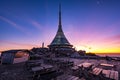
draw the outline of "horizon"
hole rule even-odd
[[[120,1],[116,0],[107,1],[101,0],[91,0],[93,1],[88,0],[84,1],[85,0],[65,0],[67,1],[61,0],[58,1],[54,0],[43,0],[39,1],[39,0],[34,1],[34,0],[29,1],[29,0],[24,1],[24,0],[19,1],[11,0],[12,1],[6,0],[1,0],[0,3],[0,22],[1,26],[0,33],[0,42],[1,46],[0,47],[0,51],[8,50],[13,49],[31,49],[34,47],[41,47],[41,46],[43,42],[45,43],[45,47],[51,43],[55,36],[58,28],[58,10],[59,2],[61,2],[62,8],[62,27],[66,37],[71,44],[73,45],[76,50],[85,50],[86,52],[90,52],[100,54],[106,53],[105,54],[109,53],[113,54],[114,53],[120,54],[120,25],[120,10],[119,12],[120,6],[119,7]]]
[[[119,51],[118,53],[112,52],[109,53],[105,52],[107,53],[103,53],[97,52],[99,53],[90,52],[86,52],[86,55],[88,53],[92,53],[100,55],[120,55]],[[23,49],[25,48],[21,49],[11,49],[0,51],[1,52],[11,50],[31,50],[33,48],[29,49]],[[35,48],[43,48],[41,47],[32,47]],[[78,51],[80,50],[75,50]],[[47,48],[46,46],[45,48]]]

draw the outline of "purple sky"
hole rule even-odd
[[[92,52],[120,52],[120,4],[119,6],[120,2],[119,0],[0,0],[0,50],[14,49],[21,48],[27,48],[31,49],[33,47],[40,47],[43,41],[45,44],[45,46],[49,45],[53,39],[57,31],[58,25],[58,8],[59,2],[61,2],[62,8],[62,20],[63,30],[70,43],[74,45],[75,46],[77,50],[82,49],[87,51],[87,52],[91,51]]]

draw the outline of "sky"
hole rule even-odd
[[[45,46],[49,45],[52,41],[56,34],[58,27],[58,11],[59,3],[61,3],[62,9],[62,27],[65,35],[71,44],[78,50],[86,50],[87,52],[104,53],[120,53],[120,5],[120,0],[0,0],[0,51],[4,50],[15,49],[30,49],[34,47],[41,47],[41,46],[44,41]]]

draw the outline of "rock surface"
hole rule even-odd
[[[25,65],[24,64],[26,63],[18,63],[16,64],[2,65],[0,65],[0,80],[31,80],[29,77],[30,73],[25,69]]]

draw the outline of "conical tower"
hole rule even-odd
[[[69,42],[65,36],[63,31],[62,28],[61,15],[61,4],[59,4],[59,20],[58,29],[57,33],[55,37],[51,43],[51,44],[47,46],[51,49],[62,49],[60,48],[64,49],[68,48],[72,48],[72,46]]]

